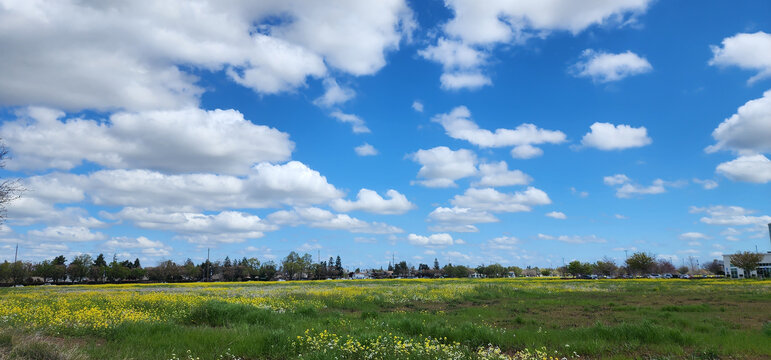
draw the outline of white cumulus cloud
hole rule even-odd
[[[385,199],[374,191],[369,189],[363,188],[358,192],[356,201],[352,201],[341,199],[337,199],[331,203],[332,208],[339,212],[362,211],[380,214],[402,214],[416,207],[404,195],[393,189],[387,191],[386,194],[390,199]]]
[[[245,119],[240,112],[233,110],[212,110],[190,109],[133,113],[122,112],[111,115],[107,122],[77,118],[63,119],[64,113],[46,108],[28,108],[21,112],[18,120],[4,123],[0,129],[0,135],[13,150],[13,159],[7,163],[9,169],[37,170],[50,168],[68,170],[88,161],[110,168],[142,168],[170,172],[213,172],[245,175],[253,164],[266,161],[272,162],[288,160],[295,146],[287,134],[266,126],[256,125]]]
[[[268,219],[272,224],[296,226],[303,225],[315,228],[320,228],[330,230],[341,230],[353,233],[386,234],[400,233],[404,230],[394,226],[379,222],[369,222],[354,218],[344,214],[335,214],[327,210],[314,207],[307,208],[295,208],[291,210],[281,210],[268,215]]]
[[[476,166],[477,161],[476,156],[472,151],[464,149],[454,150],[444,146],[441,146],[426,150],[422,149],[411,155],[410,158],[422,165],[418,173],[419,177],[425,179],[417,182],[420,184],[427,187],[456,187],[455,180],[474,175],[478,172]]]
[[[480,180],[472,184],[473,186],[484,187],[493,187],[519,185],[528,185],[533,179],[528,175],[519,170],[508,170],[508,165],[504,160],[497,163],[484,163],[479,165],[479,172],[481,176]]]
[[[21,3],[6,3],[0,13],[0,37],[4,50],[0,55],[0,104],[10,106],[38,104],[71,110],[88,109],[106,110],[123,108],[132,110],[163,109],[196,106],[203,90],[190,70],[215,72],[224,70],[230,79],[257,92],[269,94],[290,91],[305,86],[307,77],[323,77],[332,69],[356,76],[374,74],[386,64],[386,52],[397,49],[402,39],[409,37],[415,26],[412,12],[405,1],[395,0],[369,3],[354,1],[341,2],[333,6],[314,2],[275,0],[256,3],[173,0],[162,4],[126,3],[98,3],[47,0]]]
[[[732,180],[757,183],[766,183],[771,182],[771,161],[764,155],[759,154],[755,155],[741,156],[736,159],[722,163],[718,165],[716,171]]]
[[[467,189],[463,195],[457,195],[450,201],[455,207],[468,208],[476,210],[496,212],[525,212],[530,211],[533,206],[544,205],[550,204],[551,200],[545,192],[534,187],[529,187],[524,191],[519,191],[512,193],[502,193],[492,188],[482,188],[484,189],[471,188]]]
[[[652,65],[645,59],[630,51],[616,54],[609,53],[587,49],[582,54],[582,60],[575,64],[572,68],[574,75],[578,77],[586,77],[590,78],[595,82],[604,83],[618,81],[630,76],[646,73],[652,71]]]
[[[590,126],[590,132],[584,135],[581,142],[583,146],[596,148],[604,151],[615,150],[621,150],[630,148],[641,147],[651,144],[652,140],[647,134],[647,129],[643,127],[636,128],[631,126],[622,124],[618,125],[614,125],[610,123],[602,123],[596,122]]]
[[[460,106],[453,109],[450,113],[437,115],[431,120],[442,125],[448,136],[453,138],[467,141],[482,148],[493,147],[501,147],[527,145],[548,143],[557,144],[564,142],[566,139],[566,135],[560,131],[547,130],[539,128],[532,124],[522,124],[513,129],[506,129],[502,128],[492,131],[480,128],[471,118],[471,114],[468,108],[464,106]]]
[[[455,243],[451,235],[446,233],[442,233],[432,234],[428,236],[417,235],[412,233],[408,235],[408,242],[413,245],[426,247],[433,248],[441,248],[453,245]]]
[[[771,76],[771,35],[762,31],[754,33],[741,33],[723,39],[722,46],[711,46],[713,56],[708,64],[722,67],[729,66],[736,66],[743,69],[757,71],[757,74],[751,77],[747,82],[752,83],[758,80]]]
[[[556,219],[566,219],[567,217],[564,213],[555,211],[553,211],[548,213],[544,216],[550,217]]]
[[[355,151],[357,155],[362,156],[373,156],[378,154],[378,151],[372,145],[368,143],[365,143],[361,145],[354,148]]]
[[[722,122],[712,133],[713,138],[718,142],[714,145],[710,146],[705,150],[708,152],[714,152],[720,150],[732,150],[741,154],[751,154],[761,152],[771,152],[771,90],[765,91],[762,98],[750,100],[739,108],[736,113]]]

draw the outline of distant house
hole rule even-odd
[[[730,259],[730,255],[723,255],[723,263],[725,271],[726,276],[731,278],[735,278],[756,277],[759,275],[765,278],[771,278],[771,252],[763,254],[763,257],[759,264],[758,268],[749,274],[745,274],[745,271],[731,264]]]
[[[487,277],[483,274],[477,273],[479,272],[474,272],[468,277],[473,278],[484,278]]]
[[[352,279],[357,280],[370,279],[370,277],[369,275],[365,273],[357,272],[356,274],[355,272],[351,278]]]

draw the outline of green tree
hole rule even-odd
[[[198,280],[202,279],[203,274],[200,267],[196,266],[192,260],[189,257],[185,262],[183,266],[182,273],[184,278],[189,281]]]
[[[6,283],[10,282],[10,271],[11,265],[8,261],[4,261],[0,266],[0,283]]]
[[[636,252],[626,260],[627,269],[634,274],[638,275],[651,272],[656,262],[654,255],[641,252]]]
[[[587,275],[591,273],[592,268],[591,264],[587,263],[582,263],[577,260],[570,262],[567,266],[567,272],[575,277],[581,276],[583,275]]]
[[[299,256],[296,252],[292,251],[283,259],[281,268],[288,280],[292,280],[299,276],[305,268],[305,266],[303,262],[303,258]]]
[[[269,281],[273,279],[278,271],[275,264],[271,260],[261,264],[259,270],[258,276],[260,280],[265,281]]]
[[[20,261],[15,261],[17,262],[12,263],[10,267],[10,279],[13,284],[23,284],[30,275],[29,267],[24,263]]]
[[[401,261],[394,266],[394,275],[399,276],[408,276],[410,272],[410,270],[406,262],[407,261]]]
[[[604,259],[598,261],[594,264],[594,268],[598,275],[609,276],[613,275],[618,269],[618,268],[613,259],[606,257],[602,258]]]
[[[744,271],[744,278],[749,277],[751,272],[757,269],[759,264],[762,259],[762,255],[758,253],[749,252],[745,251],[745,252],[738,253],[730,256],[730,263]]]
[[[118,282],[122,281],[128,277],[130,273],[130,269],[121,264],[117,260],[113,260],[107,269],[107,279],[114,282]]]
[[[93,261],[91,256],[87,254],[82,254],[77,256],[72,260],[67,268],[67,273],[72,281],[80,282],[89,275],[89,270],[92,265]]]

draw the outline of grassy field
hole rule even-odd
[[[585,280],[581,281],[514,279],[488,280],[401,280],[125,285],[33,287],[0,289],[0,359],[284,359],[288,358],[339,359],[397,358],[410,359],[535,359],[572,357],[614,359],[771,359],[771,281],[693,280]]]

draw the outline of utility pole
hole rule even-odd
[[[207,282],[210,281],[210,260],[209,262],[210,256],[210,248],[207,248],[207,264],[206,275],[205,277]]]
[[[18,251],[18,244],[17,242],[15,250],[14,263],[18,262],[17,261]]]
[[[624,250],[625,254],[625,260],[628,260],[628,250],[626,249]]]

